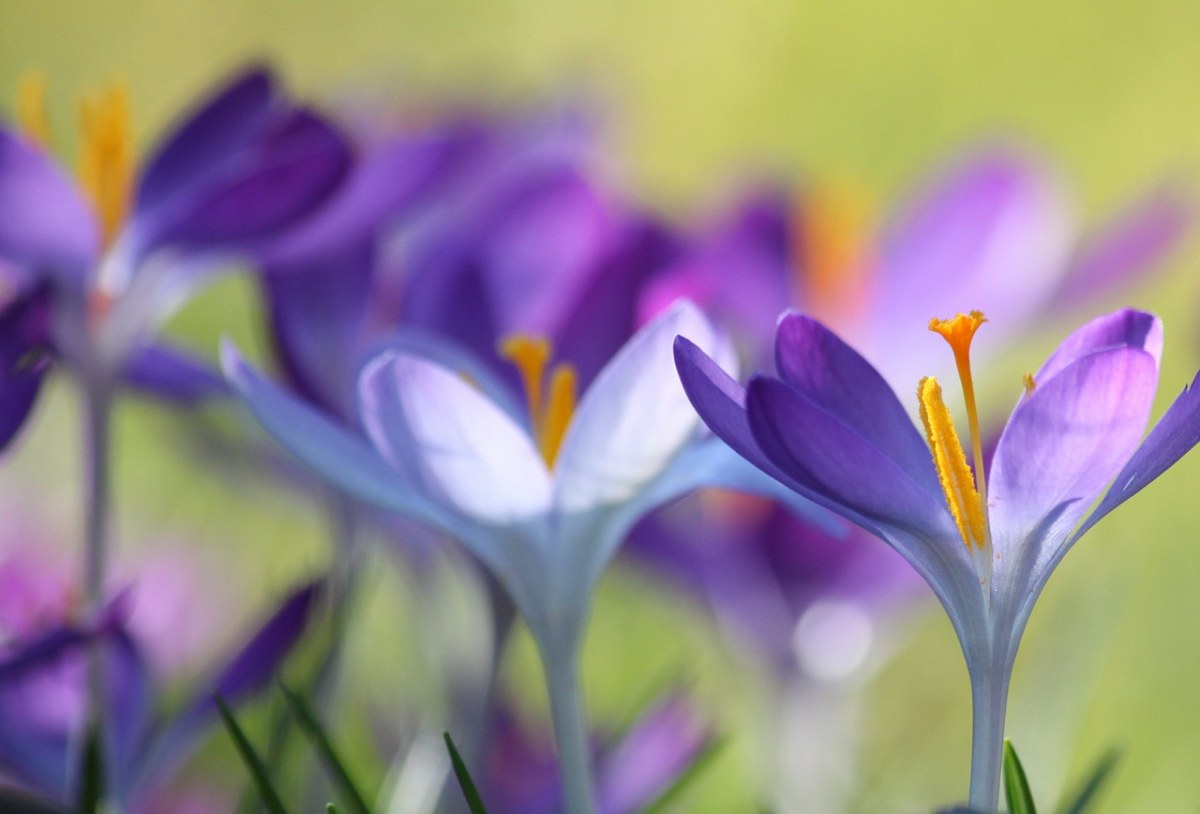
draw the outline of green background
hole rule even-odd
[[[326,102],[365,88],[371,98],[468,99],[494,105],[551,100],[583,89],[606,106],[613,147],[629,190],[669,212],[702,211],[748,172],[853,180],[883,207],[942,156],[978,137],[1013,133],[1046,150],[1074,184],[1084,213],[1100,216],[1169,172],[1189,180],[1200,163],[1200,5],[1193,2],[823,2],[654,0],[634,2],[365,2],[0,0],[0,96],[31,65],[46,71],[53,119],[68,153],[77,94],[117,76],[129,84],[143,146],[193,96],[248,59],[269,60],[300,95]],[[1125,753],[1104,812],[1193,812],[1200,800],[1200,500],[1200,461],[1192,459],[1106,522],[1069,556],[1035,612],[1018,661],[1010,706],[1010,735],[1021,749],[1035,790],[1048,803],[1105,748],[1119,745]],[[209,477],[180,420],[150,406],[129,403],[120,411],[117,484],[119,545],[128,554],[167,538],[195,540],[225,587],[255,610],[296,575],[318,569],[324,558],[319,511],[302,499],[238,476]],[[675,600],[629,575],[607,580],[598,602],[586,662],[589,697],[596,717],[613,719],[675,669],[694,677],[702,697],[728,729],[733,745],[683,808],[699,812],[749,811],[765,759],[752,731],[768,715],[759,681]],[[916,812],[964,795],[969,754],[969,707],[964,666],[947,623],[933,607],[910,623],[911,640],[867,686],[862,707],[865,759],[855,811]],[[25,443],[0,471],[4,510],[33,511],[49,536],[75,535],[75,423],[70,388],[60,381]],[[377,701],[433,691],[417,642],[417,605],[411,583],[386,577],[356,643],[362,694]],[[1194,241],[1151,283],[1127,299],[1163,313],[1168,340],[1160,411],[1200,363]],[[220,285],[183,313],[170,328],[212,354],[220,333],[261,348],[251,288],[236,281]],[[991,379],[995,416],[1007,409],[1005,381],[1036,366],[1052,342],[1078,324],[1076,314],[1031,335]],[[527,642],[511,659],[512,685],[535,687]],[[377,779],[384,767],[367,759],[363,769]]]

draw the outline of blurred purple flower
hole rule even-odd
[[[685,338],[677,340],[677,364],[689,397],[709,427],[741,454],[779,481],[887,541],[920,573],[941,601],[956,631],[967,662],[975,703],[971,804],[989,810],[995,808],[1008,683],[1019,640],[1036,598],[1063,555],[1091,526],[1162,473],[1200,440],[1200,411],[1196,388],[1186,389],[1143,442],[1156,387],[1162,344],[1161,323],[1150,314],[1126,309],[1092,321],[1068,337],[1027,385],[1001,436],[989,474],[970,469],[934,378],[920,381],[921,413],[929,445],[922,440],[907,412],[875,368],[820,323],[795,312],[779,324],[776,349],[779,378],[755,376],[745,390]],[[967,353],[983,315],[975,313],[930,325],[950,342],[962,376],[975,462],[984,460]]]
[[[681,697],[670,697],[652,707],[618,740],[593,738],[593,761],[597,768],[597,814],[635,814],[650,805],[690,768],[713,743],[713,734],[699,719],[689,703]],[[563,814],[562,787],[551,743],[529,731],[514,712],[503,707],[493,711],[479,771],[475,775],[483,800],[492,814]]]
[[[964,313],[983,302],[996,328],[981,344],[981,352],[1000,348],[1006,339],[1023,335],[1032,322],[1054,310],[1099,300],[1155,269],[1182,241],[1191,227],[1192,204],[1180,187],[1165,182],[1132,203],[1098,229],[1082,235],[1067,186],[1047,162],[1017,145],[992,143],[970,150],[918,185],[876,231],[863,195],[848,189],[817,186],[801,193],[796,203],[780,188],[763,188],[749,195],[730,215],[707,230],[707,238],[647,290],[640,308],[644,319],[678,296],[691,297],[743,341],[755,368],[768,369],[772,329],[780,313],[792,306],[823,320],[874,360],[889,382],[901,388],[930,370],[913,368],[923,353],[910,327],[938,313]]]
[[[127,596],[113,601],[99,623],[84,627],[61,616],[45,625],[42,632],[11,644],[0,658],[0,765],[7,776],[38,792],[65,803],[73,799],[86,711],[88,653],[94,648],[101,650],[107,670],[105,715],[107,720],[105,752],[112,796],[124,806],[135,806],[158,793],[207,727],[216,716],[211,696],[218,694],[235,704],[266,688],[306,629],[320,593],[320,585],[312,584],[291,594],[213,677],[197,686],[169,716],[157,708],[158,682],[143,645],[131,632]]]
[[[11,214],[0,228],[0,263],[20,280],[49,280],[54,307],[53,339],[56,351],[94,386],[127,377],[135,384],[170,398],[190,399],[220,390],[220,379],[178,351],[155,344],[151,334],[217,268],[275,238],[320,205],[341,182],[351,164],[348,148],[336,131],[316,115],[287,101],[264,69],[252,69],[240,75],[185,120],[147,157],[139,176],[134,170],[126,98],[118,88],[86,103],[81,186],[77,187],[34,138],[0,127],[0,207]]]
[[[760,497],[715,491],[700,492],[647,518],[635,528],[622,552],[628,559],[663,576],[712,608],[723,628],[739,646],[750,646],[755,655],[763,656],[778,675],[830,681],[844,680],[867,666],[880,651],[879,627],[895,620],[897,608],[917,596],[922,584],[902,559],[876,542],[840,533],[834,535],[800,518],[783,506]],[[824,622],[832,619],[845,621],[840,636],[827,637]]]

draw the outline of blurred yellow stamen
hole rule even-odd
[[[796,220],[797,242],[800,248],[800,269],[803,273],[802,288],[805,309],[828,320],[843,315],[859,304],[861,286],[870,266],[869,224],[871,208],[866,195],[850,185],[825,184],[813,189],[801,203]]]
[[[1023,376],[1023,382],[1026,395],[1033,393],[1036,387],[1036,382],[1034,376],[1030,373],[1026,372]]]
[[[963,540],[969,551],[973,547],[984,549],[986,542],[985,519],[982,498],[977,489],[964,452],[943,399],[941,389],[935,378],[928,377],[921,380],[918,387],[921,420],[924,426],[942,488]]]
[[[99,220],[105,245],[110,245],[126,217],[130,206],[134,175],[134,164],[128,95],[123,85],[113,84],[102,92],[83,99],[81,105],[82,145],[79,168],[80,182],[93,204]]]
[[[531,426],[540,451],[548,466],[553,466],[573,415],[576,403],[577,377],[574,368],[567,364],[557,364],[552,371],[549,387],[545,387],[545,376],[551,353],[550,343],[543,338],[535,338],[525,335],[515,335],[502,340],[499,349],[500,354],[511,361],[520,373],[530,414]]]
[[[31,141],[46,149],[51,145],[52,135],[45,99],[47,83],[44,75],[39,71],[30,70],[24,73],[18,81],[15,114],[20,131]]]

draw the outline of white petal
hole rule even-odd
[[[548,471],[527,433],[513,419],[459,374],[424,358],[388,351],[365,366],[359,381],[360,406],[363,425],[379,450],[402,472],[416,466],[425,482],[458,512],[481,523],[508,525],[548,512],[552,487]]]
[[[716,331],[693,304],[682,300],[636,334],[602,370],[584,396],[564,441],[556,469],[558,507],[565,512],[577,512],[603,505],[624,502],[660,473],[695,431],[700,421],[684,392],[674,364],[673,343],[676,336],[682,334],[710,353],[715,351],[718,341]]]

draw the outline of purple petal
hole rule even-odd
[[[1171,184],[1165,184],[1133,204],[1097,231],[1097,235],[1075,258],[1054,297],[1054,302],[1075,307],[1082,302],[1100,298],[1160,263],[1178,246],[1191,228],[1193,213],[1192,202],[1179,187]]]
[[[806,497],[816,500],[814,491],[809,484],[801,482],[775,464],[760,448],[751,431],[745,405],[747,391],[702,350],[685,337],[677,337],[674,346],[676,367],[685,391],[694,408],[711,431],[736,452],[767,474]]]
[[[93,643],[103,647],[107,674],[109,741],[106,746],[111,781],[117,794],[122,794],[135,768],[133,761],[146,723],[150,700],[144,663],[132,640],[118,627],[106,627],[94,633],[67,626],[55,628],[11,655],[0,666],[0,759],[8,770],[38,789],[63,800],[73,796],[77,763],[76,749],[81,739],[87,692],[87,650]]]
[[[856,430],[782,381],[759,377],[752,380],[747,390],[746,402],[750,425],[759,446],[778,467],[805,483],[822,496],[830,508],[871,531],[883,528],[896,528],[926,540],[956,539],[956,533],[948,530],[952,522],[941,494],[931,494],[909,471]]]
[[[838,418],[895,463],[930,494],[941,494],[938,478],[929,449],[891,388],[869,362],[816,320],[798,313],[789,313],[779,322],[776,340],[776,363],[780,377],[816,407]]]
[[[139,182],[136,197],[138,210],[144,212],[160,207],[171,198],[209,183],[209,173],[230,155],[244,149],[260,131],[273,111],[278,109],[279,101],[273,78],[265,67],[253,66],[235,77],[193,113],[151,153]]]
[[[634,814],[649,805],[689,768],[712,743],[712,735],[683,698],[672,698],[661,704],[642,717],[617,747],[604,756],[597,771],[598,810],[604,814]]]
[[[882,350],[893,350],[892,345],[912,333],[913,321],[984,307],[997,326],[1018,325],[1041,308],[1059,276],[1074,229],[1057,179],[1039,162],[1011,148],[987,148],[965,158],[920,192],[887,231],[882,246],[881,289],[875,304]]]
[[[515,713],[502,706],[493,712],[487,730],[488,737],[481,767],[476,774],[483,800],[492,814],[558,814],[561,810],[561,779],[551,746],[544,741],[539,741],[523,728]]]
[[[336,193],[316,214],[268,245],[258,250],[268,275],[302,272],[311,267],[314,258],[341,252],[346,245],[371,241],[378,237],[381,230],[419,204],[456,168],[463,150],[458,134],[452,133],[400,140],[375,148],[357,160],[349,176]]]
[[[220,670],[215,679],[203,687],[172,729],[171,745],[178,745],[216,715],[215,696],[232,705],[237,704],[268,687],[275,678],[283,664],[307,629],[324,587],[321,582],[313,582],[291,594],[256,631],[231,660]]]
[[[1039,383],[1033,393],[1023,398],[1013,413],[998,444],[992,466],[989,493],[990,520],[996,549],[1003,558],[1005,549],[1014,551],[1049,519],[1065,530],[1070,530],[1133,453],[1148,421],[1157,381],[1157,364],[1153,356],[1135,346],[1096,351],[1083,356]],[[1039,531],[1049,540],[1048,529]]]
[[[323,203],[343,180],[351,165],[348,147],[332,125],[311,112],[297,109],[272,121],[269,128],[237,154],[211,165],[202,184],[172,197],[169,205],[146,215],[148,221],[139,237],[145,247],[166,243],[200,246],[218,245],[237,247],[249,241],[272,238]]]
[[[84,272],[91,268],[99,248],[99,235],[96,217],[73,183],[42,150],[12,132],[0,128],[0,208],[5,214],[0,220],[0,258],[17,266],[65,274],[70,279],[81,279]]]
[[[353,389],[364,323],[371,300],[375,255],[370,242],[346,244],[301,264],[290,265],[285,273],[277,269],[262,276],[270,319],[271,335],[277,355],[292,388],[315,405],[349,422],[352,415]]]
[[[49,323],[48,302],[44,290],[12,303],[0,311],[0,452],[12,441],[32,410],[49,362]]]
[[[228,395],[228,387],[216,370],[189,353],[172,347],[164,343],[141,346],[136,350],[126,369],[126,383],[134,388],[152,396],[185,405],[192,405],[209,399]]]
[[[750,358],[768,364],[778,315],[792,304],[792,280],[794,268],[791,253],[790,203],[785,191],[774,189],[760,189],[746,196],[723,221],[708,229],[683,254],[645,284],[640,295],[639,314],[643,323],[678,299],[687,298],[697,303],[720,324],[731,330],[735,338],[748,344]]]
[[[1072,538],[1076,540],[1101,519],[1162,474],[1200,441],[1200,381],[1200,373],[1188,388],[1184,389],[1115,478],[1114,484],[1097,507]]]
[[[1160,320],[1152,314],[1131,309],[1122,309],[1092,320],[1075,331],[1063,341],[1042,366],[1036,377],[1038,384],[1045,381],[1081,358],[1091,353],[1116,348],[1136,348],[1146,352],[1158,363],[1161,358],[1163,344],[1162,327]]]

